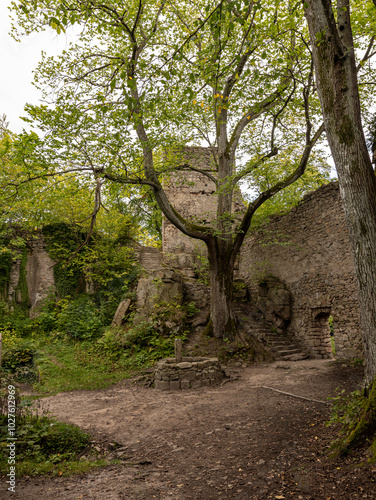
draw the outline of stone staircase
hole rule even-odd
[[[239,322],[244,332],[259,340],[271,353],[277,360],[293,361],[297,361],[308,358],[309,356],[299,344],[296,340],[292,339],[280,334],[274,333],[271,329],[258,314],[245,309],[246,305],[235,304],[235,311]]]
[[[273,353],[276,359],[288,361],[298,361],[309,357],[308,353],[299,345],[297,341],[284,336],[279,335],[269,331],[270,332],[261,338]]]

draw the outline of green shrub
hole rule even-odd
[[[196,305],[193,301],[187,304],[186,305],[187,317],[190,318],[195,316],[199,311],[199,310]]]
[[[17,333],[17,337],[25,337],[31,334],[33,330],[33,322],[30,318],[26,317],[23,311],[16,310],[13,313],[5,315],[2,319],[0,328],[3,332],[7,330],[11,330]]]
[[[13,398],[16,420],[16,430],[17,469],[22,471],[26,468],[27,472],[35,470],[42,463],[50,462],[50,465],[71,460],[77,460],[82,452],[90,443],[90,435],[85,433],[75,426],[59,422],[44,415],[39,415],[38,409],[32,406],[30,402],[22,402],[17,388],[14,388],[12,379],[7,375],[0,373],[0,449],[4,452],[7,446],[9,434],[8,423],[8,398],[11,393]],[[9,472],[8,453],[0,453],[0,471],[4,473],[5,471]],[[10,385],[13,389],[9,389]]]
[[[9,408],[8,405],[8,397],[10,393],[9,388],[10,385],[13,385],[13,379],[10,374],[6,373],[0,369],[0,417],[7,416]],[[19,416],[21,409],[21,398],[19,392],[17,388],[11,393],[14,398],[15,408],[15,415]]]
[[[150,345],[150,340],[158,334],[155,331],[154,326],[152,323],[145,321],[131,327],[126,331],[122,340],[123,345],[125,349],[130,349],[134,347],[146,347]]]
[[[56,421],[45,416],[41,417],[31,415],[24,418],[21,422],[17,431],[17,452],[20,459],[28,457],[32,457],[39,456],[40,458],[48,456],[55,453],[68,454],[76,456],[86,448],[90,442],[90,438],[88,434],[84,433],[78,428],[74,426]]]
[[[105,354],[112,358],[118,358],[124,351],[124,343],[123,339],[124,335],[124,330],[120,327],[108,327],[103,334],[102,337],[97,340],[93,348],[96,352],[100,352]]]
[[[364,398],[360,390],[358,390],[346,395],[345,391],[336,388],[337,395],[328,399],[332,401],[332,411],[330,420],[327,423],[328,426],[334,424],[341,424],[341,434],[347,434],[354,421],[362,410],[362,403]]]
[[[2,363],[3,368],[10,370],[11,372],[15,372],[18,368],[23,367],[32,367],[35,354],[36,354],[36,350],[32,341],[22,339],[11,348],[6,350],[4,353]]]
[[[42,334],[51,332],[57,328],[57,312],[55,311],[51,312],[47,311],[41,311],[37,318],[33,321],[33,332],[31,333],[38,334]]]
[[[49,461],[53,463],[57,463],[69,460],[78,460],[80,455],[90,443],[90,436],[73,425],[58,422],[45,416],[43,417],[28,415],[17,419],[17,465],[22,466],[23,460],[36,465],[42,462]],[[0,447],[5,448],[7,444],[8,430],[8,419],[6,415],[0,415]],[[5,472],[9,467],[5,458],[7,453],[4,453],[4,459],[0,459],[0,471]]]
[[[99,336],[103,328],[103,324],[101,315],[97,307],[92,298],[87,295],[80,295],[77,299],[70,301],[66,299],[59,302],[61,309],[60,313],[57,315],[56,326],[59,330],[66,333],[71,338],[77,340],[90,340]]]

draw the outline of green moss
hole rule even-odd
[[[234,341],[237,337],[237,329],[235,320],[231,318],[230,317],[226,324],[225,329],[225,340]]]
[[[371,386],[361,395],[354,393],[353,404],[348,396],[346,399],[344,415],[339,420],[343,425],[343,434],[331,447],[332,457],[343,455],[357,448],[370,445],[369,452],[372,461],[376,461],[376,377]]]
[[[374,437],[376,429],[376,382],[374,381],[369,391],[365,394],[359,419],[355,423],[354,428],[344,443],[345,447],[350,448],[354,448],[358,446],[373,437]]]
[[[19,280],[16,290],[16,297],[20,292],[21,299],[22,304],[29,304],[29,298],[27,282],[26,273],[26,268],[28,257],[28,252],[26,248],[22,252],[21,256]]]
[[[207,336],[208,337],[212,337],[213,335],[213,326],[212,319],[210,318],[207,324],[203,333],[203,335]]]

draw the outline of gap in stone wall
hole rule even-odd
[[[331,315],[331,307],[326,307],[314,308],[312,311],[312,323],[311,330],[308,337],[308,342],[314,354],[319,357],[326,358],[333,358],[331,338],[331,332],[329,322],[329,318]]]

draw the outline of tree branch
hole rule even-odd
[[[69,170],[60,171],[52,173],[47,173],[41,174],[31,177],[29,177],[26,179],[17,183],[10,182],[5,184],[4,187],[8,186],[12,186],[17,188],[22,185],[32,181],[35,180],[49,177],[53,177],[58,175],[62,175],[73,172],[77,172],[88,171],[92,172],[94,170],[90,167],[83,167],[85,168],[80,167],[82,168],[67,169]]]
[[[312,149],[325,129],[324,123],[322,123],[314,135],[314,136],[306,145],[299,164],[292,174],[291,174],[284,179],[278,182],[273,186],[259,195],[253,202],[249,204],[246,212],[236,234],[232,250],[232,259],[234,262],[250,226],[254,214],[259,207],[266,201],[279,192],[292,184],[304,174],[309,158]]]
[[[124,185],[128,184],[135,185],[147,185],[156,188],[158,187],[158,184],[152,181],[147,179],[137,178],[121,177],[123,176],[111,173],[105,172],[102,175],[103,178],[110,180],[119,184],[124,184]]]
[[[231,138],[229,142],[231,151],[231,156],[235,156],[234,155],[236,149],[242,133],[246,126],[253,120],[257,118],[262,114],[277,105],[284,91],[288,86],[290,82],[292,77],[290,76],[283,80],[281,89],[276,91],[272,93],[266,98],[261,102],[254,105],[245,113],[236,126],[232,134]]]
[[[371,37],[370,41],[365,54],[359,63],[357,67],[357,72],[360,70],[363,64],[364,63],[374,55],[376,54],[376,52],[370,53],[374,43],[375,39],[375,35]]]
[[[268,153],[263,156],[254,164],[248,167],[242,172],[235,176],[232,180],[232,185],[235,186],[240,180],[260,166],[266,159],[269,159],[277,155],[279,151],[277,147],[273,147],[273,149]]]
[[[162,170],[160,173],[164,174],[165,173],[178,171],[189,170],[199,173],[209,178],[215,185],[217,188],[217,179],[210,173],[206,170],[201,170],[203,169],[196,168],[189,164],[183,164],[176,167],[169,169]]]

